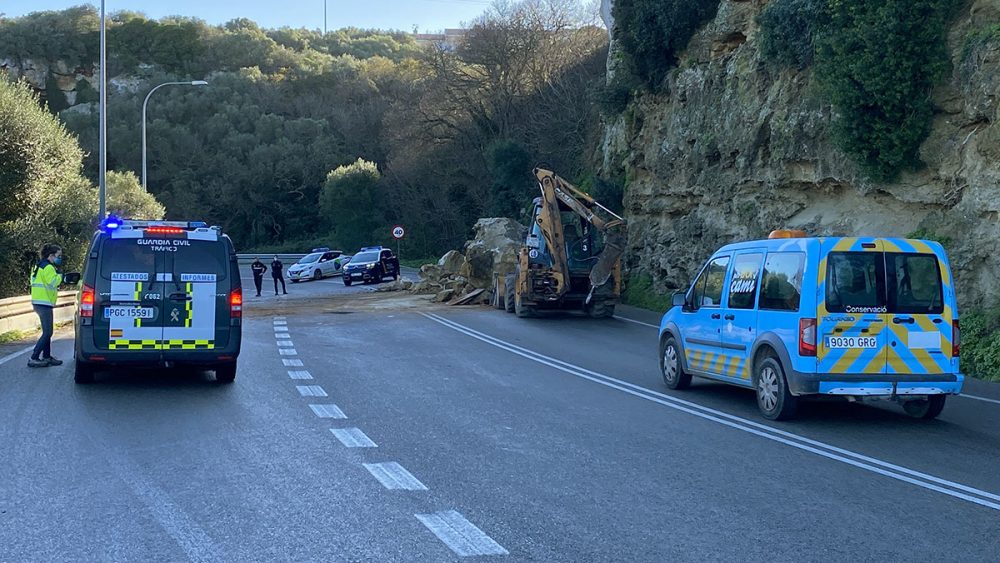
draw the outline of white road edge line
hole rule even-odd
[[[415,514],[414,516],[457,555],[461,557],[493,555],[508,555],[509,552],[479,528],[470,522],[458,512],[453,510],[429,514]]]
[[[659,326],[644,322],[624,317],[616,315],[612,318],[619,320],[636,324],[653,328],[659,329]]]
[[[689,414],[784,444],[862,469],[996,510],[1000,511],[1000,496],[992,493],[910,469],[788,432],[694,403],[660,393],[514,345],[434,314],[420,313],[424,316],[447,327],[530,360],[547,365],[556,369]]]
[[[0,365],[12,360],[20,356],[30,352],[34,350],[34,345],[32,345],[3,357],[4,358],[0,358]]]
[[[382,463],[363,463],[364,467],[387,489],[392,490],[428,490],[428,488],[407,470],[397,462],[384,462]]]
[[[1000,400],[977,396],[964,393],[962,393],[956,396],[964,398],[972,399],[995,404],[1000,404]],[[637,324],[653,328],[659,330],[659,326],[615,315],[613,318],[620,320]]]

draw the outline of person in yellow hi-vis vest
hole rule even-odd
[[[34,311],[39,317],[42,333],[35,346],[28,362],[28,367],[45,367],[61,365],[62,361],[55,358],[51,355],[51,339],[53,332],[53,310],[56,304],[59,284],[64,280],[57,267],[62,263],[62,250],[60,246],[53,244],[47,244],[42,247],[41,254],[41,259],[32,270],[31,277],[31,298]]]

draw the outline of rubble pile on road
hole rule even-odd
[[[494,272],[502,276],[514,271],[526,229],[515,220],[507,218],[481,218],[476,222],[474,238],[466,243],[462,252],[455,250],[449,251],[435,264],[426,264],[420,268],[421,281],[413,285],[411,291],[418,293],[435,294],[435,301],[458,305],[488,303]]]

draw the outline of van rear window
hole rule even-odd
[[[869,314],[887,313],[885,299],[886,294],[885,287],[884,257],[881,252],[831,252],[828,257],[826,284],[826,309],[831,312]]]
[[[904,314],[943,314],[943,299],[940,269],[937,256],[928,254],[916,254],[886,253],[886,268],[888,292],[888,304],[890,312]]]
[[[155,271],[156,255],[151,247],[136,244],[137,239],[117,239],[105,238],[99,252],[101,277],[111,281],[113,273],[147,274],[146,280],[155,280]]]
[[[940,269],[936,255],[909,253],[848,252],[844,253],[829,253],[826,286],[826,309],[831,312],[858,313],[923,314],[941,314],[944,308]]]
[[[215,274],[217,280],[225,280],[228,269],[228,257],[223,241],[188,240],[189,245],[178,246],[176,252],[170,253],[173,260],[173,274]]]

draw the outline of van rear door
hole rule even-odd
[[[166,259],[171,275],[172,282],[167,284],[165,300],[167,314],[164,320],[163,343],[164,350],[209,350],[226,347],[230,336],[229,289],[231,284],[229,268],[229,255],[226,244],[219,238],[217,230],[199,230],[186,232],[183,239],[175,242]]]
[[[882,374],[886,372],[888,329],[885,280],[885,265],[882,240],[867,238],[833,238],[823,240],[821,247],[820,278],[818,301],[818,329],[817,356],[819,373],[831,374]]]
[[[950,273],[936,251],[923,241],[891,239],[884,241],[885,251],[887,296],[890,324],[888,355],[888,373],[901,374],[936,374],[951,373],[953,318]]]
[[[164,253],[155,251],[155,245],[148,244],[149,240],[142,237],[140,231],[115,231],[102,239],[98,251],[99,271],[96,280],[96,287],[98,306],[94,316],[94,343],[97,349],[158,351],[162,337],[164,314],[165,264]]]

